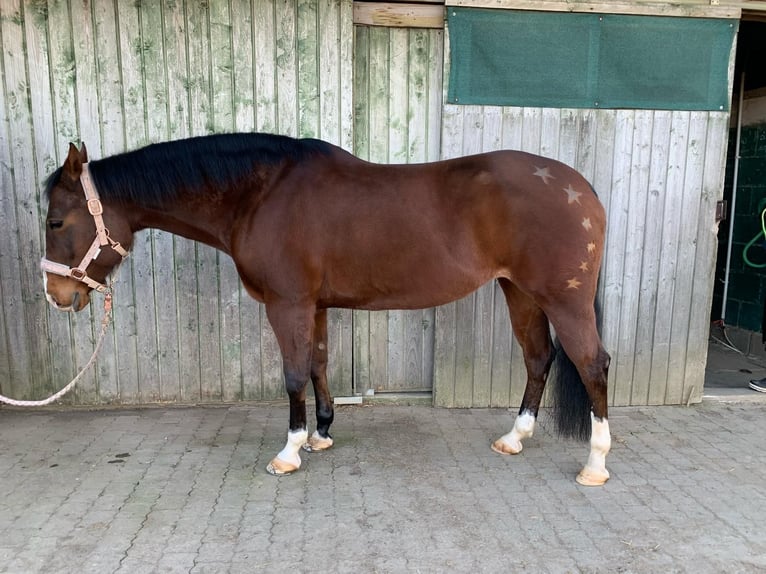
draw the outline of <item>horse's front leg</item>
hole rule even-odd
[[[304,450],[311,452],[326,450],[333,445],[333,440],[329,433],[329,429],[334,419],[334,412],[332,398],[329,392],[326,373],[328,361],[327,320],[327,309],[320,309],[316,311],[313,344],[313,350],[311,360],[311,378],[314,390],[316,405],[316,414],[317,426],[315,431],[303,446]]]
[[[267,471],[274,475],[290,474],[301,466],[300,449],[308,440],[305,399],[306,387],[311,375],[312,350],[315,326],[315,305],[300,305],[278,302],[266,305],[267,316],[277,338],[282,355],[286,389],[289,397],[290,409],[289,427],[286,445],[267,466]]]

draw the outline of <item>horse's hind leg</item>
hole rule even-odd
[[[499,283],[505,295],[509,310],[514,333],[523,351],[527,375],[527,383],[518,415],[511,431],[494,442],[491,448],[500,454],[517,454],[523,449],[522,440],[532,436],[547,376],[553,357],[553,351],[548,320],[540,307],[527,295],[507,279],[498,279]]]
[[[328,361],[327,332],[327,309],[321,309],[316,311],[313,348],[311,362],[311,378],[315,394],[317,427],[315,431],[304,445],[303,449],[309,452],[321,451],[330,448],[333,444],[333,440],[329,433],[329,429],[334,417],[332,398],[329,392],[326,373]]]
[[[591,404],[590,417],[591,421],[590,452],[587,462],[577,477],[577,483],[589,486],[603,485],[610,477],[605,465],[605,460],[611,446],[611,440],[607,415],[607,386],[610,357],[603,347],[597,331],[595,313],[592,306],[585,306],[582,312],[557,313],[553,310],[548,313],[562,348],[575,366],[585,388]],[[579,409],[577,405],[559,405],[559,409],[566,409],[571,406],[575,410]],[[563,384],[576,381],[559,381]]]

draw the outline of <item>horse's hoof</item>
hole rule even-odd
[[[322,437],[316,432],[314,432],[307,442],[302,445],[303,450],[307,452],[317,452],[326,450],[333,446],[334,442],[331,437]]]
[[[505,455],[514,455],[519,453],[522,451],[523,447],[521,442],[518,442],[517,445],[511,445],[506,442],[502,439],[497,439],[491,446],[491,448],[494,452]]]
[[[288,475],[297,470],[298,470],[299,466],[279,459],[280,458],[275,458],[267,465],[266,469],[269,474],[276,476],[283,476]]]
[[[584,468],[578,475],[576,478],[577,483],[584,486],[600,486],[606,483],[610,476],[607,470],[600,471]]]

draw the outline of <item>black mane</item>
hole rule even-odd
[[[252,175],[256,165],[275,165],[284,161],[297,162],[317,154],[327,155],[334,149],[331,144],[315,139],[296,139],[286,136],[256,133],[212,135],[154,144],[132,151],[88,163],[92,178],[100,195],[105,199],[158,207],[177,198],[180,189],[201,189],[209,183],[225,186]],[[59,181],[63,168],[59,168],[46,179],[45,194],[49,198],[52,189]]]

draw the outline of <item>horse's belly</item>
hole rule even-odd
[[[414,270],[410,273],[396,278],[369,277],[366,281],[364,276],[349,277],[342,281],[333,281],[319,303],[324,306],[366,310],[415,309],[428,308],[450,303],[468,295],[489,281],[502,274],[488,270],[476,270],[472,273],[458,272],[448,269],[441,269],[428,274]]]

